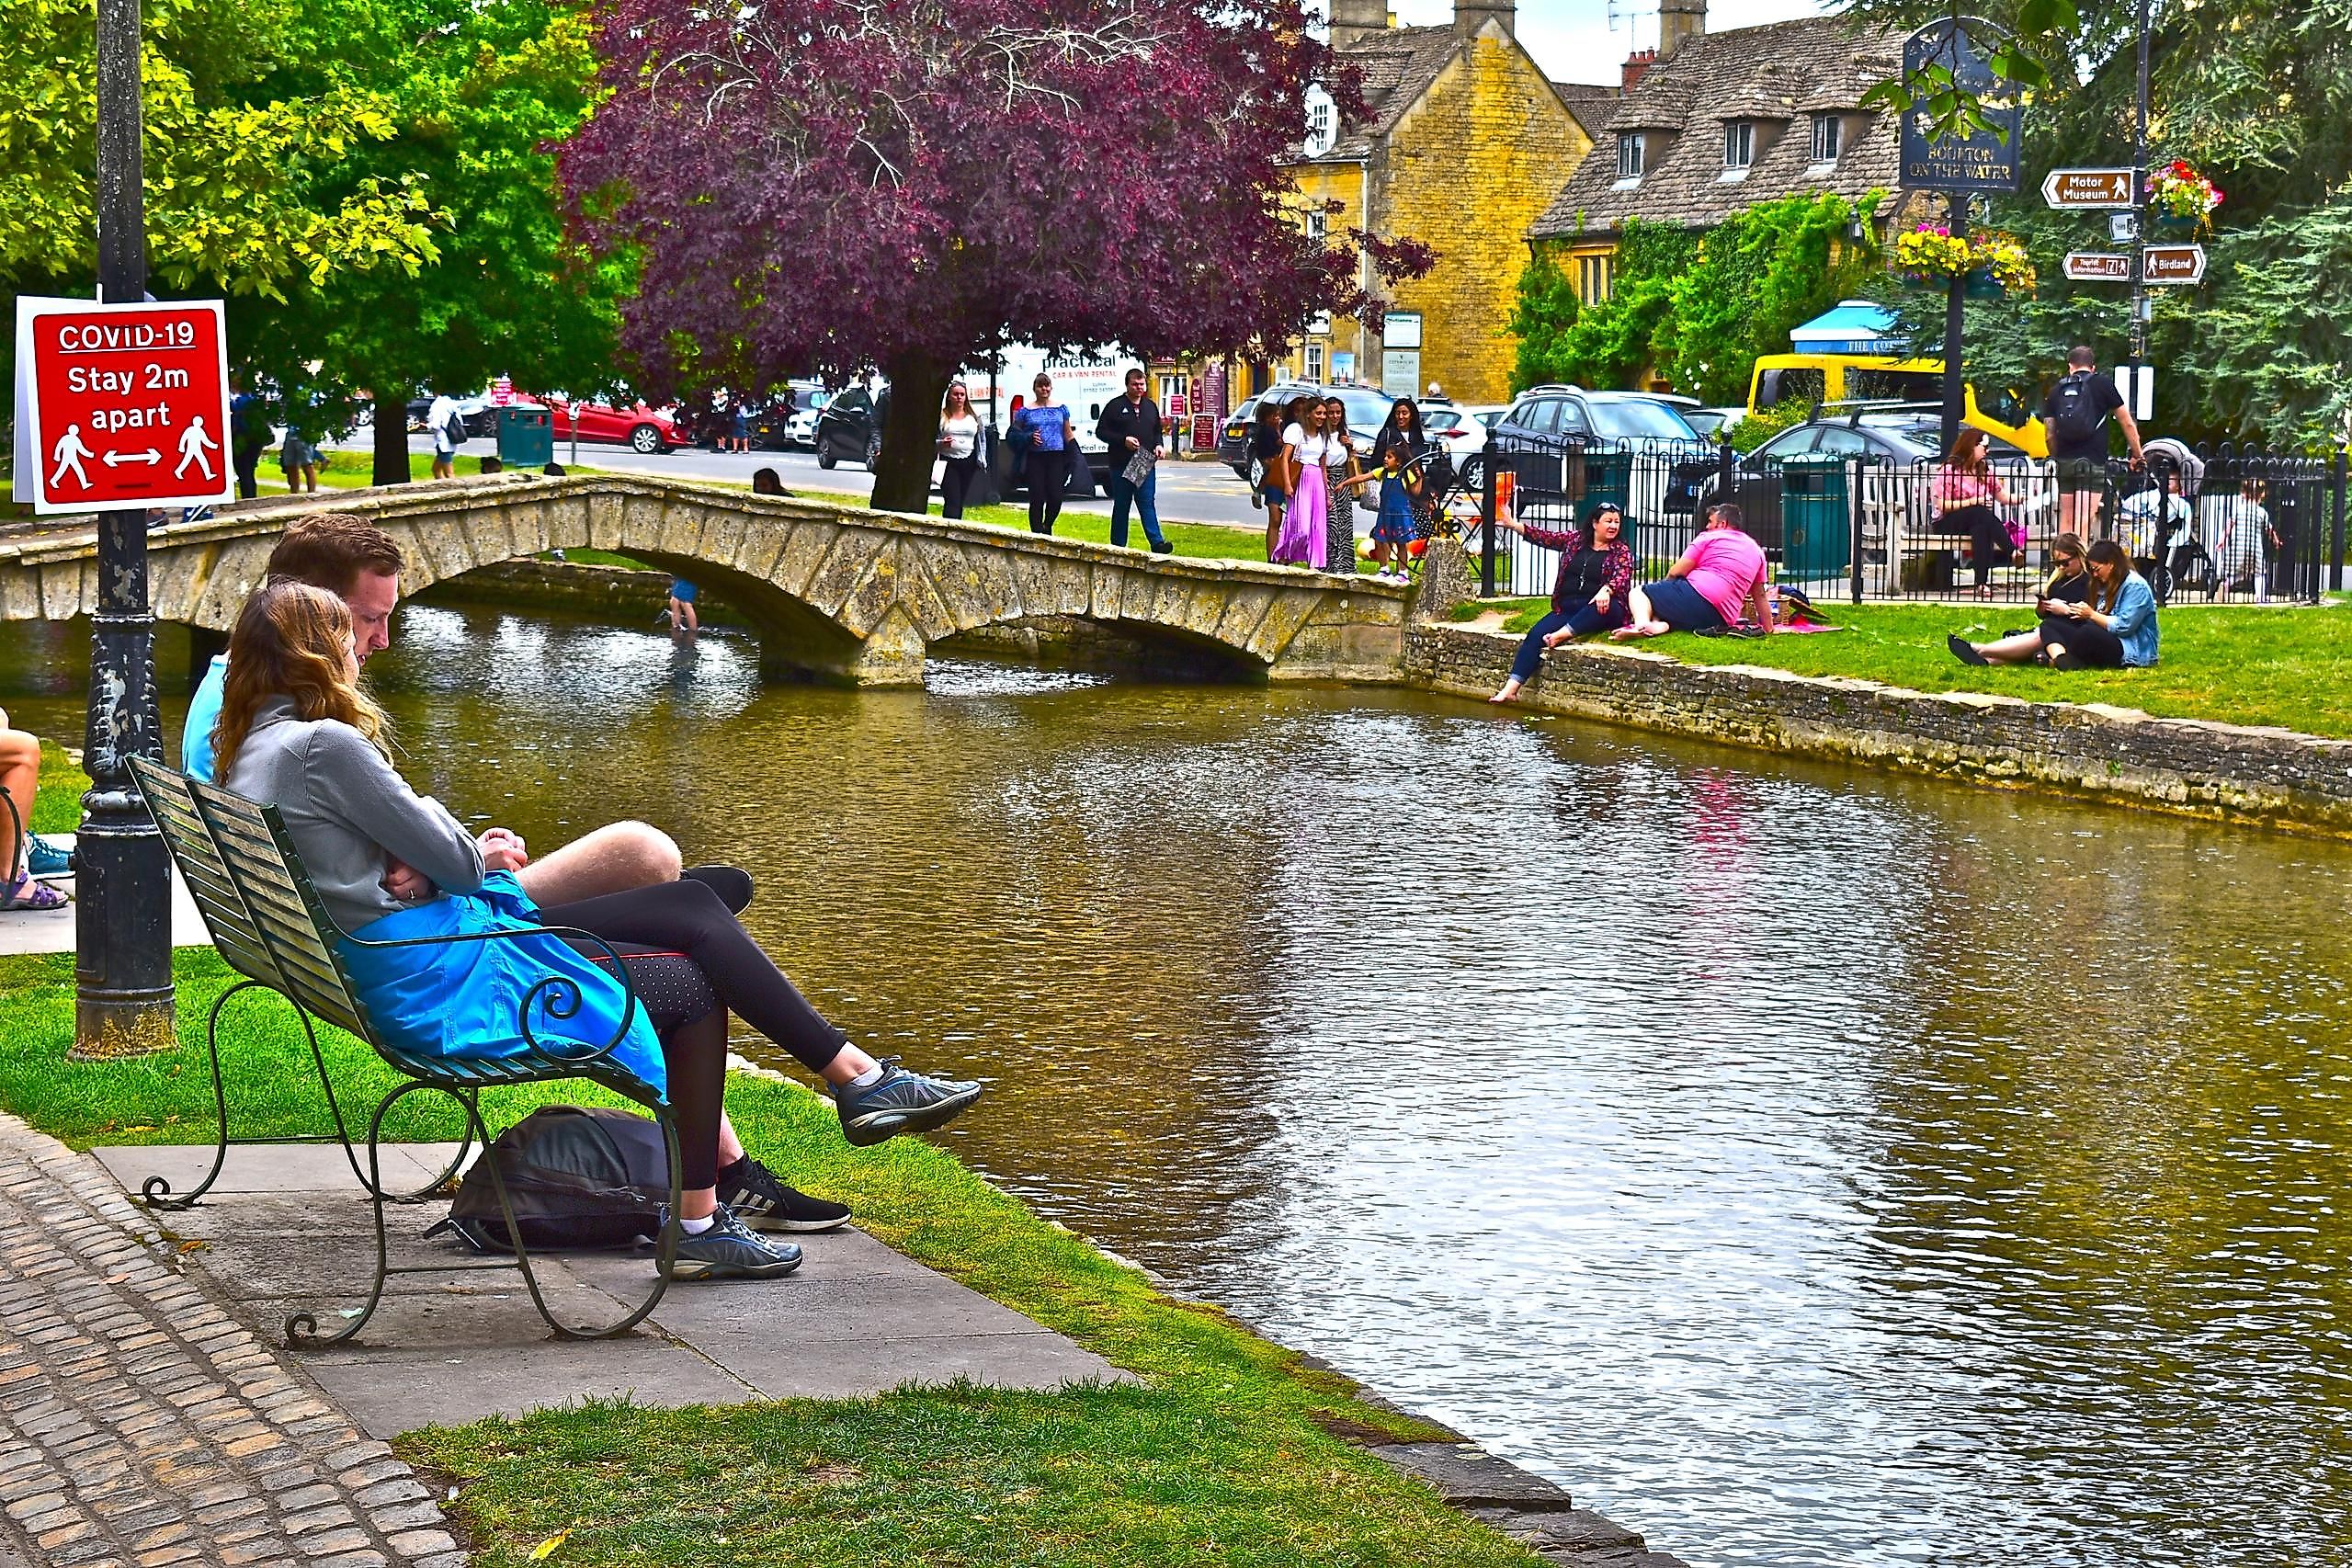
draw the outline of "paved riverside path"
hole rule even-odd
[[[409,1471],[216,1301],[161,1233],[96,1163],[0,1112],[0,1562],[71,1568],[272,1568],[284,1563],[313,1568],[455,1568],[465,1561],[432,1497]]]
[[[1073,1342],[854,1230],[796,1238],[807,1261],[783,1280],[675,1283],[646,1324],[613,1340],[556,1340],[532,1307],[519,1274],[507,1269],[394,1276],[384,1301],[354,1345],[289,1354],[373,1437],[606,1396],[660,1405],[877,1394],[905,1382],[971,1381],[1037,1390],[1128,1376]],[[244,1323],[275,1346],[288,1313],[307,1309],[330,1332],[338,1311],[363,1304],[375,1248],[369,1210],[338,1145],[259,1144],[233,1148],[222,1179],[194,1210],[160,1216],[175,1234],[204,1244],[188,1255]],[[572,1323],[614,1322],[642,1297],[653,1269],[649,1254],[533,1255],[551,1307]],[[189,1190],[210,1162],[209,1145],[99,1148],[92,1153],[127,1190],[159,1174]],[[422,1235],[449,1208],[437,1201],[387,1209],[393,1264],[472,1260],[450,1240]],[[385,1145],[385,1180],[394,1189],[419,1187],[449,1165],[455,1144]]]

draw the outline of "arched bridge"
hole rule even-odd
[[[767,661],[868,685],[919,685],[928,646],[978,628],[1070,617],[1189,645],[1273,678],[1389,678],[1400,662],[1407,593],[1396,585],[1257,563],[1168,557],[994,527],[640,476],[506,476],[352,492],[233,510],[208,520],[159,527],[150,534],[151,600],[159,618],[225,631],[260,577],[275,537],[291,518],[322,506],[368,516],[399,540],[409,562],[403,588],[410,593],[483,567],[557,549],[591,548],[619,552],[688,576],[723,595],[756,621]],[[62,528],[0,538],[0,619],[67,618],[92,612],[97,600],[95,531],[69,522]]]

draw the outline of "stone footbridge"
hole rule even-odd
[[[498,476],[245,505],[204,521],[161,526],[150,533],[151,600],[159,618],[224,632],[260,578],[274,539],[293,517],[322,507],[366,516],[398,540],[408,561],[404,594],[553,549],[592,548],[626,554],[710,587],[753,619],[766,665],[861,684],[919,686],[931,645],[984,628],[1072,618],[1210,654],[1237,672],[1274,678],[1393,678],[1401,665],[1407,592],[1400,586],[1259,563],[1160,556],[982,524],[872,511],[832,502],[770,496],[642,476]],[[96,530],[68,518],[61,526],[0,536],[0,619],[70,619],[97,608]]]

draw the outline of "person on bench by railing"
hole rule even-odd
[[[1994,565],[2010,561],[2016,549],[2008,526],[1994,507],[2019,501],[2000,483],[1986,454],[1986,434],[1982,430],[1965,426],[1957,434],[1943,463],[1933,472],[1932,496],[1938,512],[1937,528],[1941,533],[1969,536],[1971,562],[1977,597],[1992,597],[1990,580]]]
[[[528,859],[518,840],[494,830],[478,842],[437,801],[415,794],[389,763],[381,712],[360,687],[351,612],[335,595],[297,582],[270,581],[250,598],[233,632],[215,746],[225,788],[278,809],[331,917],[347,935],[373,941],[543,924],[581,928],[616,946],[658,1039],[658,1051],[621,1058],[648,1084],[664,1084],[677,1120],[681,1152],[680,1277],[773,1276],[798,1266],[799,1249],[755,1235],[719,1197],[720,1165],[744,1158],[722,1107],[731,1010],[832,1084],[846,1137],[860,1147],[947,1122],[980,1097],[981,1085],[927,1078],[866,1054],[813,1010],[705,882],[685,880],[539,909],[516,877]],[[516,994],[468,995],[469,979],[499,971],[474,944],[373,950],[345,943],[343,956],[372,1023],[392,1044],[415,1054],[448,1054],[456,1033],[449,1005],[470,1001],[511,1018]],[[386,880],[393,860],[415,870],[425,891],[397,897]],[[606,1000],[617,1024],[621,993],[617,985]]]
[[[303,517],[287,527],[267,562],[267,578],[297,580],[337,596],[350,607],[358,657],[360,664],[387,648],[404,562],[394,540],[356,515],[322,513]],[[540,903],[562,903],[679,879],[683,858],[670,835],[642,822],[618,822],[602,826],[524,865],[518,877],[525,892]],[[216,655],[191,700],[182,746],[182,772],[200,781],[215,781],[213,727],[220,713],[230,659]],[[732,868],[715,868],[706,877],[738,913],[750,900],[748,875]],[[394,891],[414,893],[421,887],[403,868],[392,872]]]

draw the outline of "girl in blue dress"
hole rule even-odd
[[[1423,478],[1419,470],[1407,467],[1408,451],[1401,442],[1384,447],[1380,470],[1341,482],[1335,488],[1343,489],[1377,481],[1381,487],[1379,511],[1371,531],[1373,545],[1371,555],[1377,581],[1410,582],[1408,548],[1417,532],[1415,505],[1423,491]],[[1389,565],[1392,551],[1395,563],[1393,571]]]

